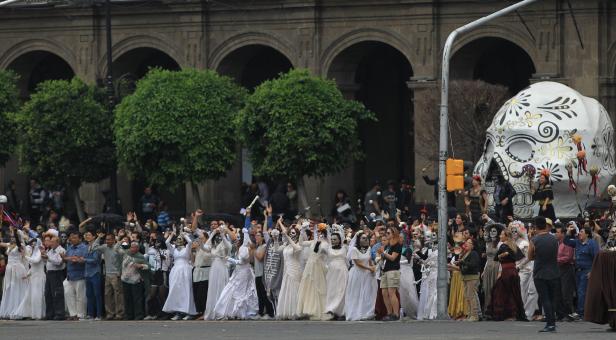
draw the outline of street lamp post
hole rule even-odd
[[[448,287],[447,258],[447,223],[448,217],[447,213],[446,172],[445,164],[448,157],[448,100],[449,78],[449,66],[451,50],[456,37],[460,34],[467,32],[492,20],[510,13],[520,8],[528,5],[538,0],[524,0],[458,28],[449,35],[444,46],[442,64],[440,119],[439,150],[439,183],[438,210],[439,232],[438,255],[437,303],[437,318],[443,320],[449,318],[447,313]]]
[[[113,64],[112,49],[112,39],[111,16],[111,0],[105,0],[106,46],[107,72],[105,81],[106,85],[108,100],[108,113],[110,117],[112,117],[115,104],[115,93],[113,83],[113,77],[112,68]],[[116,211],[118,198],[117,185],[117,170],[116,166],[113,166],[110,176],[110,197],[109,202],[111,205],[107,207],[114,213],[121,213]]]

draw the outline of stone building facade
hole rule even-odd
[[[112,2],[112,47],[114,77],[140,78],[153,66],[175,69],[186,68],[210,68],[232,77],[249,89],[291,68],[307,68],[315,74],[334,79],[346,97],[361,101],[377,114],[379,121],[361,127],[366,159],[352,164],[340,174],[320,179],[309,179],[309,197],[319,197],[326,213],[337,188],[357,194],[369,189],[371,181],[407,178],[416,186],[416,202],[433,202],[433,189],[421,180],[422,168],[433,178],[436,166],[415,152],[416,141],[426,137],[425,128],[415,123],[424,113],[421,108],[426,92],[438,85],[442,48],[449,33],[459,26],[504,7],[513,1],[427,0],[202,0]],[[454,45],[451,76],[462,79],[481,79],[508,86],[513,93],[536,81],[548,79],[565,83],[585,95],[599,99],[613,115],[616,111],[616,3],[611,0],[571,0],[572,9],[563,0],[540,0],[535,4],[461,36]],[[106,46],[104,12],[102,8],[76,1],[67,1],[65,6],[18,6],[0,9],[0,69],[13,69],[21,75],[20,89],[24,98],[43,80],[77,76],[91,83],[101,82],[106,73]],[[207,210],[236,212],[241,203],[240,184],[250,179],[250,167],[238,151],[238,163],[223,180],[203,184],[201,188]],[[144,183],[120,176],[120,192],[125,209],[131,209]],[[94,214],[102,205],[101,191],[109,185],[105,182],[81,188],[89,211]],[[193,208],[190,190],[164,194],[177,212]],[[13,159],[1,173],[2,185],[15,178],[24,199],[28,181],[17,173],[17,165]]]

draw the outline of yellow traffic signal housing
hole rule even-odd
[[[446,164],[446,174],[447,176],[446,181],[447,191],[451,192],[465,189],[464,188],[464,161],[456,159],[447,159]]]

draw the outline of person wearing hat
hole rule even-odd
[[[550,182],[550,173],[548,169],[543,169],[539,177],[539,184],[537,188],[535,188],[534,184],[531,184],[531,192],[533,196],[534,201],[538,202],[539,206],[539,211],[538,215],[545,217],[555,222],[556,218],[555,213],[553,205],[554,196],[552,188]]]
[[[487,193],[481,186],[481,176],[475,175],[472,179],[472,185],[470,189],[465,192],[464,200],[467,213],[472,223],[479,225],[481,222],[481,218],[482,214],[486,214],[488,209],[488,197]]]

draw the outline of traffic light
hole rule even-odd
[[[451,192],[453,191],[464,190],[464,161],[456,159],[447,159],[446,164],[446,181],[447,191]]]

